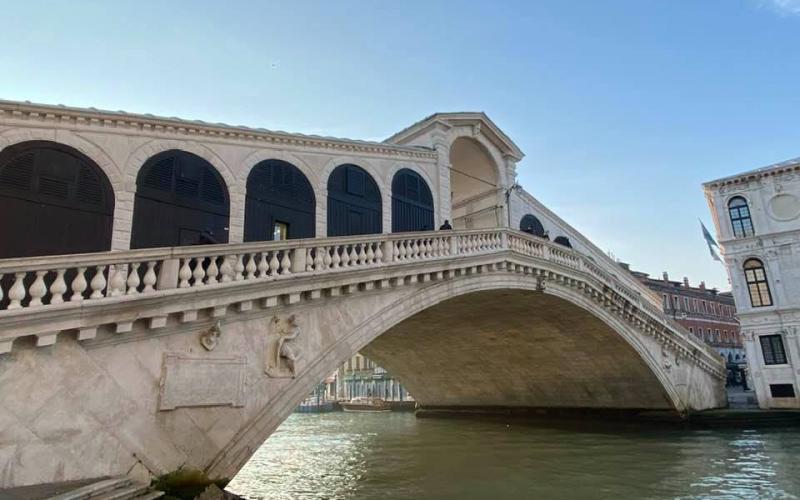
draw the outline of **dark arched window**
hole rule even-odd
[[[731,199],[728,204],[729,213],[732,227],[735,237],[748,237],[754,235],[754,230],[749,209],[747,202],[744,198],[738,196]]]
[[[431,192],[427,184],[419,174],[409,169],[401,169],[395,174],[392,184],[392,232],[421,231],[434,229],[433,201]]]
[[[244,241],[261,241],[277,239],[311,238],[315,236],[315,211],[316,203],[313,188],[304,174],[295,166],[287,162],[279,160],[264,160],[252,168],[247,180],[247,187],[244,228]]]
[[[203,243],[228,243],[229,197],[224,181],[214,167],[204,159],[191,153],[178,150],[169,150],[149,158],[138,172],[130,248],[145,248],[189,245]]]
[[[559,236],[554,239],[554,243],[556,243],[562,245],[566,247],[572,248],[571,242],[570,241],[568,237],[564,236]]]
[[[545,234],[544,228],[538,218],[531,214],[527,214],[522,217],[520,224],[520,230],[537,236],[543,237]]]
[[[114,207],[114,194],[107,176],[91,159],[74,149],[61,144],[47,141],[31,141],[10,146],[0,152],[0,258],[81,253],[110,250]]]
[[[374,179],[363,169],[355,165],[346,164],[339,166],[331,173],[327,184],[328,190],[327,213],[327,228],[328,236],[338,236],[379,233],[382,231],[382,207],[380,191]]]
[[[759,259],[748,259],[744,264],[743,268],[752,306],[755,307],[772,306],[772,300],[768,282],[763,264]]]

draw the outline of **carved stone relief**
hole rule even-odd
[[[300,332],[300,326],[298,318],[294,314],[284,318],[274,316],[270,321],[267,334],[266,365],[265,372],[272,378],[294,378],[297,372],[297,365],[302,357],[302,352],[297,343],[296,339]]]
[[[208,351],[213,351],[217,345],[219,341],[221,334],[221,322],[218,320],[212,327],[202,333],[201,334],[199,339],[202,346]]]

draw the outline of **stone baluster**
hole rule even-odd
[[[260,256],[258,266],[258,277],[263,279],[269,277],[269,265],[267,261],[267,252],[265,251],[260,253]]]
[[[204,285],[204,279],[206,275],[206,272],[203,267],[205,257],[194,257],[194,267],[192,275],[193,279],[193,286],[200,286]]]
[[[342,260],[336,246],[332,246],[331,249],[332,256],[328,251],[327,247],[324,248],[324,261],[327,262],[329,258],[330,263],[325,265],[325,268],[331,267],[335,269],[340,267],[341,261]]]
[[[243,271],[244,272],[243,256],[241,255],[234,255],[233,257],[235,260],[234,270],[235,272],[234,281],[240,281],[244,279]]]
[[[254,279],[256,275],[257,266],[255,262],[255,254],[247,254],[247,263],[245,267],[246,274],[245,278],[248,280]]]
[[[86,289],[88,285],[85,276],[86,267],[77,267],[77,273],[76,277],[72,281],[71,286],[72,294],[69,301],[82,301],[84,298],[83,293]]]
[[[373,247],[374,243],[372,242],[367,243],[366,259],[366,263],[369,264],[374,264],[375,256],[375,251],[374,253]]]
[[[109,267],[109,296],[114,297],[124,295],[125,293],[126,266],[123,264],[114,264]]]
[[[107,284],[105,274],[106,266],[96,266],[96,272],[90,283],[90,285],[92,292],[89,298],[95,300],[104,297],[103,293],[105,289]]]
[[[183,288],[190,287],[189,281],[192,276],[190,265],[191,258],[180,259],[182,263],[178,274],[179,280],[179,288]]]
[[[147,268],[144,275],[143,280],[144,286],[143,293],[146,293],[154,291],[157,280],[157,277],[155,271],[155,267],[158,261],[149,261],[147,264]]]
[[[218,283],[217,275],[218,277],[220,272],[217,262],[218,256],[209,256],[209,265],[206,271],[206,284],[214,284]]]
[[[441,255],[440,252],[441,248],[440,243],[441,243],[440,238],[437,237],[433,239],[432,244],[432,254],[434,257],[438,257]]]
[[[135,262],[131,264],[131,270],[127,278],[127,294],[130,295],[137,294],[140,281],[138,270],[141,263]]]
[[[358,264],[360,265],[364,265],[368,263],[366,253],[364,249],[366,245],[366,244],[363,243],[358,245]]]
[[[401,261],[405,259],[406,250],[405,249],[405,240],[400,240],[396,242],[395,253],[396,260],[400,260]]]
[[[349,266],[350,259],[346,244],[340,247],[338,246],[334,247],[334,251],[341,249],[340,259],[341,263],[340,262],[340,267],[345,268]]]
[[[384,255],[383,250],[384,242],[376,242],[374,246],[375,246],[374,253],[374,263],[379,264],[383,262]]]
[[[274,277],[278,274],[278,270],[280,265],[277,255],[277,251],[270,252],[271,256],[269,262],[269,268],[270,276]]]
[[[305,260],[306,264],[306,269],[304,269],[308,272],[313,272],[314,270],[315,263],[314,262],[314,254],[315,252],[313,248],[308,248],[306,251],[306,256]]]
[[[31,299],[29,303],[29,307],[43,306],[42,299],[47,292],[47,289],[44,282],[44,276],[49,271],[40,271],[36,271],[36,277],[30,287],[29,292]]]
[[[233,276],[234,272],[233,267],[230,262],[231,256],[226,255],[222,257],[222,263],[220,267],[221,279],[221,283],[227,283],[233,281]]]
[[[21,302],[25,299],[26,293],[24,284],[24,280],[26,273],[15,273],[15,280],[10,289],[8,294],[10,301],[7,309],[16,309],[22,307]]]
[[[351,266],[357,266],[358,264],[358,253],[356,249],[356,245],[354,244],[350,246],[350,254],[349,258]]]
[[[319,271],[323,270],[323,253],[327,253],[327,247],[316,247],[314,250],[313,263],[313,267],[314,271]]]
[[[291,268],[292,264],[290,257],[291,250],[287,249],[283,251],[283,255],[280,262],[281,270],[281,274],[291,274],[292,272]]]
[[[64,276],[66,269],[58,269],[56,272],[56,276],[50,287],[50,293],[51,295],[50,304],[60,304],[64,302],[63,295],[67,292],[67,287]],[[2,290],[0,290],[0,300],[2,300]],[[0,274],[0,279],[3,277]]]
[[[430,238],[426,238],[425,242],[426,248],[426,257],[429,258],[433,257],[433,246],[432,241],[434,240]]]

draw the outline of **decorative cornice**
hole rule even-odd
[[[778,176],[790,173],[796,173],[800,172],[800,158],[793,159],[771,165],[731,176],[703,183],[703,187],[706,192],[725,186],[734,185],[743,185],[765,178]]]
[[[254,142],[284,146],[305,147],[429,160],[437,160],[437,152],[419,147],[405,146],[376,142],[291,133],[243,126],[234,126],[220,123],[214,124],[197,120],[193,121],[172,117],[161,117],[148,114],[135,114],[122,111],[110,111],[91,108],[82,108],[0,100],[0,120],[15,120],[74,126],[82,126],[134,131],[147,133],[170,134]]]
[[[508,157],[519,162],[525,155],[514,142],[483,112],[455,112],[453,113],[436,113],[421,120],[387,138],[383,143],[392,144],[402,144],[413,139],[426,130],[432,127],[450,128],[456,126],[467,125],[473,127],[473,135],[483,134],[499,149],[504,158]]]

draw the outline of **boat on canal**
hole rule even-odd
[[[380,398],[370,397],[356,397],[347,402],[340,402],[340,405],[345,412],[386,412],[391,411],[391,407],[387,402]]]

